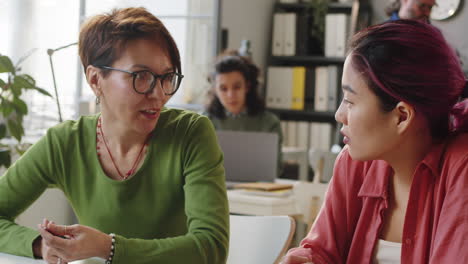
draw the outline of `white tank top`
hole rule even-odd
[[[380,239],[379,239],[375,248],[373,262],[371,263],[376,264],[400,264],[401,252],[401,243],[392,242]]]

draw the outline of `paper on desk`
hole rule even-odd
[[[235,189],[245,189],[261,191],[274,191],[285,190],[289,190],[293,188],[293,184],[286,184],[267,182],[253,182],[249,183],[242,183],[235,185],[234,186]]]
[[[288,190],[267,191],[253,190],[243,189],[241,189],[240,188],[239,193],[243,193],[243,194],[260,196],[277,197],[286,197],[292,195],[293,193],[290,189]]]

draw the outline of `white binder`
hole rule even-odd
[[[320,66],[315,69],[316,73],[315,80],[315,87],[314,110],[317,111],[328,111],[328,90],[329,86],[328,83],[329,83],[328,79],[329,75],[327,66]]]
[[[285,25],[284,32],[284,56],[294,56],[296,52],[296,27],[297,15],[294,13],[285,13],[284,16]]]
[[[332,13],[326,15],[325,20],[325,56],[330,57],[344,57],[346,54],[346,47],[348,35],[349,20],[349,16],[347,14],[339,13]]]
[[[336,31],[337,33],[336,25],[336,21],[335,14],[327,14],[325,17],[325,39],[324,43],[325,47],[324,48],[325,56],[328,57],[335,57],[336,51]]]
[[[284,13],[275,13],[273,17],[273,24],[272,51],[272,55],[275,56],[283,56],[284,54],[284,44],[285,18],[286,18]]]
[[[290,109],[292,102],[292,95],[293,73],[293,67],[268,67],[267,90],[267,101],[266,103],[267,107],[285,109]]]
[[[348,36],[348,27],[349,16],[345,14],[335,14],[336,19],[336,47],[335,56],[339,57],[343,57],[346,56],[347,47],[346,47]]]
[[[339,78],[338,73],[338,67],[336,66],[332,65],[328,66],[328,93],[327,110],[332,112],[336,111],[337,106],[338,78]]]
[[[328,123],[322,123],[312,122],[310,125],[310,148],[313,148],[326,151],[330,151],[331,145],[332,129],[332,125]]]

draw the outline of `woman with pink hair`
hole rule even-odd
[[[345,147],[336,160],[334,171],[323,206],[310,232],[297,248],[291,249],[283,260],[283,264],[308,263],[468,263],[468,140],[468,100],[458,101],[466,82],[456,55],[435,27],[418,21],[400,20],[370,27],[356,34],[351,41],[349,54],[345,61],[342,80],[343,99],[335,116],[337,121],[343,124],[341,131],[344,136]]]

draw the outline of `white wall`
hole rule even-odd
[[[37,230],[37,224],[42,223],[43,218],[53,221],[58,224],[63,224],[68,225],[77,223],[75,219],[74,213],[69,204],[65,196],[61,190],[55,189],[48,189],[40,196],[41,197],[32,204],[27,210],[16,219],[16,223],[20,225],[26,226]]]
[[[444,21],[439,21],[432,23],[436,26],[441,29],[444,35],[448,41],[453,47],[457,49],[460,54],[461,59],[463,63],[463,67],[466,75],[468,75],[468,36],[466,33],[466,27],[468,24],[468,6],[466,3],[460,11],[451,19]]]
[[[276,0],[220,0],[221,6],[221,12],[220,16],[221,24],[221,28],[228,29],[228,49],[238,49],[242,40],[247,39],[251,41],[251,48],[253,60],[262,70],[263,76],[269,48],[273,6]]]

